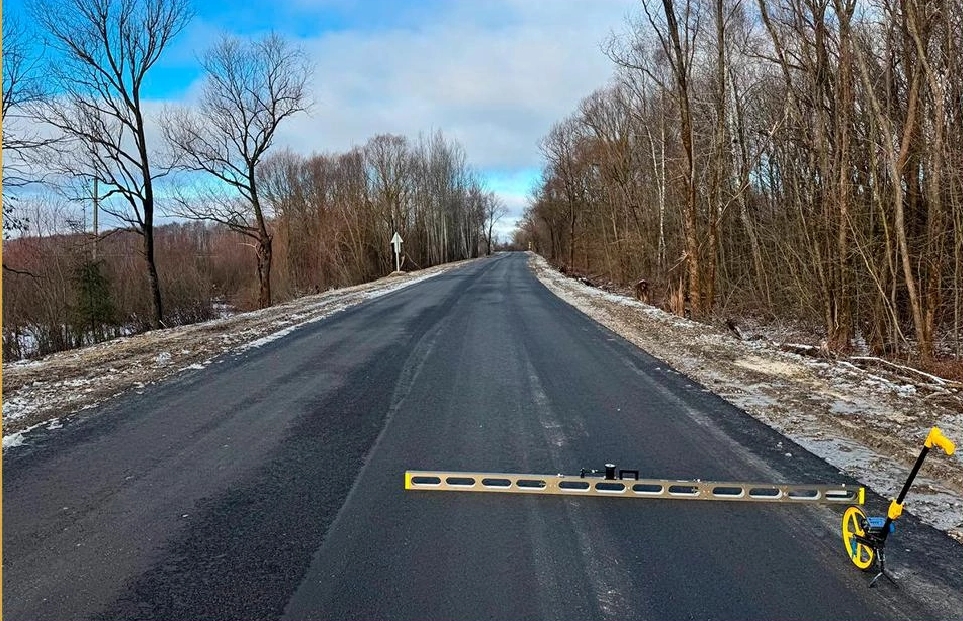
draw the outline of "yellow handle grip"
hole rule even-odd
[[[955,444],[945,436],[942,433],[938,427],[934,426],[929,432],[924,443],[927,448],[931,448],[935,445],[943,449],[947,455],[952,455],[955,450]]]

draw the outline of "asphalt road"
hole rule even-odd
[[[28,435],[27,445],[5,453],[3,484],[3,600],[5,620],[78,619],[882,619],[963,618],[963,546],[907,516],[892,541],[889,561],[901,585],[867,589],[868,579],[844,558],[838,531],[842,507],[404,492],[405,469],[569,473],[610,462],[641,470],[644,477],[797,482],[853,482],[810,454],[569,307],[543,288],[528,271],[524,253],[482,260],[343,312],[258,349],[235,355],[67,420],[64,429]],[[869,498],[877,512],[885,501]]]

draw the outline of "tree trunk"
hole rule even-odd
[[[752,163],[748,152],[745,116],[738,81],[733,74],[732,67],[728,67],[732,84],[734,105],[733,107],[737,145],[739,150],[738,169],[738,177],[739,187],[737,197],[740,220],[747,235],[749,242],[756,288],[763,294],[768,308],[772,309],[772,302],[760,245],[755,225],[749,211],[749,205],[747,194],[751,184],[750,173],[752,169]]]
[[[272,304],[271,281],[272,253],[272,239],[269,233],[263,230],[259,234],[256,251],[257,255],[257,268],[259,284],[259,291],[258,304],[259,308],[269,308]]]
[[[576,215],[575,204],[573,200],[569,198],[570,203],[569,206],[570,210],[569,217],[569,267],[573,269],[575,268],[574,258],[575,254],[575,233]]]
[[[708,249],[704,258],[705,262],[703,290],[706,310],[710,310],[714,305],[718,263],[720,231],[724,206],[724,195],[730,184],[729,147],[731,142],[727,130],[727,69],[725,16],[723,0],[716,0],[714,4],[714,14],[716,41],[715,109],[716,121],[713,150],[713,162],[711,178]]]
[[[673,49],[665,51],[673,56],[672,64],[676,85],[681,121],[681,137],[685,154],[685,168],[683,177],[686,188],[686,199],[684,209],[684,236],[685,244],[689,303],[693,316],[700,317],[704,311],[701,297],[702,277],[697,225],[697,192],[695,171],[694,136],[688,81],[689,73],[688,59],[682,48],[678,22],[676,17],[672,0],[663,0],[666,21]]]
[[[908,20],[908,29],[913,39],[930,92],[931,112],[928,116],[933,119],[932,137],[927,144],[927,154],[930,164],[924,191],[927,204],[927,219],[924,267],[922,287],[923,325],[919,345],[920,355],[923,360],[930,360],[933,355],[933,338],[936,325],[936,313],[942,302],[941,279],[945,256],[945,246],[942,240],[946,230],[946,220],[942,194],[944,187],[943,165],[945,138],[944,134],[945,110],[945,100],[944,85],[931,63],[940,61],[928,57],[929,30],[924,28],[932,21],[919,13],[925,11],[926,5],[913,4],[911,16]]]
[[[145,226],[143,231],[144,249],[144,256],[147,264],[148,280],[152,305],[151,329],[157,329],[163,327],[163,309],[159,283],[159,278],[154,255],[154,239],[152,226]]]
[[[903,133],[900,154],[894,155],[890,147],[890,171],[892,178],[892,195],[895,211],[894,229],[901,258],[901,265],[917,338],[922,356],[929,340],[925,330],[924,315],[906,231],[906,218],[904,204],[903,177],[901,173],[907,162],[911,136],[915,130],[917,108],[919,104],[919,67],[914,67],[908,95],[908,109]]]
[[[833,297],[834,309],[833,323],[830,327],[830,347],[835,350],[848,349],[852,336],[852,313],[851,302],[852,294],[849,275],[849,241],[851,153],[851,139],[850,128],[854,105],[854,95],[852,85],[852,67],[850,19],[855,6],[851,0],[836,0],[835,8],[839,22],[839,76],[836,90],[839,110],[835,118],[838,134],[837,140],[839,152],[837,186],[837,201],[838,215],[836,237],[836,259]]]

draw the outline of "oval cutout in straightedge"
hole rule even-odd
[[[596,491],[607,493],[621,493],[625,492],[626,488],[625,484],[619,482],[607,481],[602,481],[595,484]]]
[[[589,490],[590,486],[589,482],[580,480],[575,480],[571,481],[560,481],[558,485],[560,489],[568,491],[585,491]]]

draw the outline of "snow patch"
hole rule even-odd
[[[345,305],[333,309],[328,312],[315,316],[307,320],[295,324],[252,341],[237,348],[237,352],[240,353],[253,348],[259,348],[267,344],[282,338],[294,332],[299,329],[327,318],[334,314],[343,310],[349,306]]]
[[[800,374],[801,370],[799,366],[785,362],[768,360],[762,358],[758,356],[750,355],[735,360],[734,364],[751,371],[756,371],[771,374],[779,375],[791,378]]]
[[[2,448],[5,449],[21,446],[23,444],[23,440],[24,432],[19,432],[12,434],[3,436]]]

